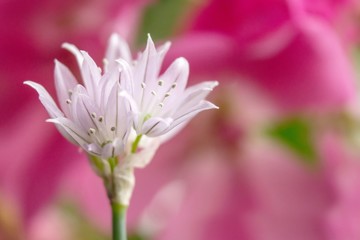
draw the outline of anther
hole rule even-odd
[[[146,84],[143,82],[142,81],[141,86],[143,89],[146,87]]]
[[[155,91],[151,91],[151,94],[154,96],[156,96],[156,92]]]
[[[98,120],[99,122],[103,122],[104,118],[103,116],[99,116]]]
[[[74,93],[73,92],[70,88],[68,91],[69,96],[72,97],[70,96]]]
[[[178,83],[174,82],[171,87],[174,88],[178,85],[176,84]]]
[[[159,103],[159,107],[161,107],[161,109],[164,105],[164,103]]]
[[[165,97],[165,98],[170,96],[170,94],[171,93],[167,92],[164,97]]]
[[[111,127],[111,129],[109,130],[114,131],[117,129],[114,127],[115,126]]]
[[[69,99],[67,99],[66,102],[67,104],[71,104],[71,100]]]
[[[88,132],[91,136],[92,135],[97,131],[95,129],[91,128],[89,128]]]
[[[91,117],[94,118],[96,118],[96,113],[94,111],[92,114],[91,112]]]
[[[162,86],[164,82],[163,80],[159,80],[158,83],[159,86]]]

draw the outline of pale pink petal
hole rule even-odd
[[[71,100],[71,93],[77,84],[77,82],[74,76],[73,75],[66,66],[59,62],[60,61],[55,60],[55,68],[54,72],[55,86],[59,103],[66,116],[69,117],[70,115],[69,107],[67,101],[67,100]]]

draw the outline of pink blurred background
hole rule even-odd
[[[84,155],[75,147],[64,140],[52,125],[44,122],[47,116],[34,91],[22,84],[26,79],[38,82],[54,93],[53,70],[55,58],[71,66],[75,66],[75,60],[59,46],[64,42],[70,42],[87,51],[100,64],[104,55],[107,40],[112,32],[117,32],[130,42],[134,54],[142,48],[147,33],[151,34],[158,44],[166,40],[172,41],[172,47],[165,61],[165,66],[178,56],[185,56],[190,62],[190,85],[202,80],[219,80],[220,86],[211,94],[211,99],[221,109],[200,114],[177,136],[162,146],[149,166],[136,172],[136,187],[129,211],[129,239],[190,240],[234,239],[245,240],[360,240],[360,111],[358,87],[360,54],[360,3],[354,0],[109,0],[100,1],[38,0],[31,1],[4,0],[0,4],[0,104],[3,116],[0,120],[0,240],[33,240],[110,239],[110,211],[101,180],[93,173]]]

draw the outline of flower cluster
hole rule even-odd
[[[143,167],[150,161],[162,140],[172,135],[198,113],[204,110],[218,108],[213,104],[203,99],[219,84],[215,81],[204,82],[186,89],[189,72],[189,65],[186,59],[178,58],[160,75],[160,71],[163,59],[171,44],[166,43],[157,49],[149,35],[146,48],[137,59],[133,59],[128,45],[119,35],[113,34],[110,39],[104,62],[103,72],[96,64],[86,51],[81,51],[72,44],[64,43],[63,47],[73,53],[77,60],[80,70],[83,84],[79,83],[68,68],[56,60],[54,73],[55,83],[59,107],[43,86],[31,81],[24,82],[38,92],[40,100],[51,117],[48,121],[54,123],[62,135],[71,142],[79,146],[87,152],[91,163],[97,174],[103,178],[110,199],[128,206],[134,184],[133,168],[138,167]]]

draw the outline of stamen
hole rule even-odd
[[[69,99],[67,99],[66,102],[67,104],[71,104],[71,100]]]
[[[143,89],[146,87],[146,84],[143,82],[142,81],[141,86]]]
[[[159,80],[158,83],[159,86],[162,86],[164,82],[163,80]]]
[[[99,116],[98,120],[99,122],[103,122],[104,118],[103,116]]]
[[[109,62],[105,57],[103,60],[103,64],[105,65],[109,64]]]
[[[95,134],[96,130],[92,128],[89,128],[88,133],[91,135]]]

